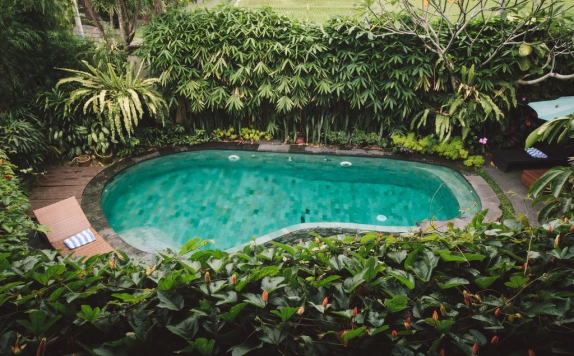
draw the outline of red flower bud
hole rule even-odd
[[[322,303],[323,308],[324,307],[327,307],[328,301],[328,297],[325,297]]]
[[[526,270],[527,266],[527,263],[524,263],[521,267],[522,270]]]
[[[398,337],[398,332],[396,330],[392,330],[391,335],[393,339],[394,339]]]
[[[433,313],[432,318],[434,321],[437,321],[439,317],[437,312],[436,309]]]
[[[533,350],[531,349],[529,349],[528,352],[528,356],[536,356]]]
[[[358,313],[358,310],[356,306],[355,308],[354,308],[352,313],[353,317],[356,317]]]
[[[444,349],[445,348],[441,348],[440,353],[439,351],[439,356],[445,356],[446,354],[446,353]]]
[[[553,231],[553,227],[551,226],[549,226],[548,231],[551,232]]]
[[[495,310],[494,314],[497,318],[499,316],[501,312],[501,308],[499,307]]]
[[[411,322],[411,318],[409,315],[406,319],[406,322],[409,323]]]
[[[479,349],[479,345],[476,341],[473,346],[472,351],[473,355],[478,355]]]
[[[6,180],[10,180],[14,177],[11,175],[7,175],[5,176]]]
[[[268,292],[267,290],[263,290],[262,295],[262,299],[264,303],[267,303],[268,301]]]
[[[491,340],[491,344],[495,345],[496,344],[499,342],[499,338],[498,336],[494,336]]]
[[[570,231],[573,232],[574,232],[574,225],[571,225]]]

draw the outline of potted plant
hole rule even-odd
[[[87,154],[82,154],[80,155],[74,159],[76,161],[77,165],[83,167],[90,166],[91,164],[91,156]]]

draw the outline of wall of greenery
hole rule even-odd
[[[160,77],[164,91],[178,122],[196,129],[213,130],[248,126],[270,132],[278,138],[294,138],[297,131],[307,137],[309,142],[324,142],[331,131],[354,131],[374,132],[385,138],[394,132],[417,128],[424,133],[435,131],[441,136],[481,137],[495,128],[500,132],[510,128],[509,115],[517,108],[517,95],[528,95],[532,98],[563,92],[568,84],[553,82],[536,86],[519,87],[515,80],[529,72],[536,73],[542,64],[545,52],[538,47],[527,56],[519,55],[519,45],[507,47],[486,65],[482,65],[502,38],[496,32],[504,23],[498,18],[485,23],[477,19],[467,30],[469,35],[458,38],[452,51],[455,71],[462,88],[453,88],[443,65],[436,55],[426,50],[422,42],[414,36],[384,32],[368,20],[334,19],[322,26],[294,21],[277,15],[270,10],[253,11],[230,7],[213,11],[204,10],[187,13],[170,13],[155,19],[146,30],[140,55],[148,62],[151,74]],[[555,64],[566,71],[574,69],[571,61]],[[469,42],[468,38],[480,31],[484,32],[479,41]]]

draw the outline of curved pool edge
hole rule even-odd
[[[413,161],[432,164],[437,164],[427,159],[421,160],[407,159],[403,156],[398,157],[384,151],[363,149],[340,149],[325,147],[316,147],[267,143],[248,145],[233,143],[207,143],[193,146],[168,147],[146,152],[136,156],[124,159],[108,167],[94,177],[87,185],[82,195],[81,206],[93,228],[117,250],[123,251],[128,255],[136,257],[146,257],[154,254],[140,250],[125,242],[110,226],[103,212],[101,201],[103,188],[115,175],[140,162],[167,155],[183,152],[205,150],[228,150],[274,152],[280,152],[298,154],[322,154],[344,156],[374,157]],[[262,244],[284,235],[282,232],[286,230],[288,234],[298,230],[310,229],[307,225],[312,225],[318,228],[343,228],[347,230],[389,232],[407,232],[410,226],[398,227],[392,227],[348,223],[304,223],[290,226],[262,236],[254,241],[258,244]],[[449,165],[449,167],[457,171],[466,179],[480,199],[483,210],[488,209],[486,221],[497,221],[502,214],[498,197],[485,180],[477,174],[465,174],[458,169]],[[474,216],[467,216],[462,212],[461,217],[443,221],[421,222],[417,225],[427,231],[434,230],[443,231],[447,230],[447,223],[452,222],[455,227],[463,227],[471,221]],[[365,226],[381,228],[377,230],[367,230]],[[237,251],[239,246],[226,250],[230,252]],[[405,231],[393,231],[398,228]],[[327,224],[328,226],[317,226],[317,225]],[[386,231],[389,227],[392,231]]]

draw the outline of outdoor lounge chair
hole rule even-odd
[[[74,196],[51,205],[35,210],[34,213],[39,223],[46,226],[52,230],[46,234],[49,243],[63,255],[73,253],[78,256],[92,256],[96,254],[101,254],[115,251],[91,226],[89,222]],[[95,237],[95,241],[83,245],[74,249],[70,249],[64,244],[64,240],[77,234],[89,228]]]
[[[538,149],[548,156],[547,158],[534,158],[523,149],[518,149],[502,150],[494,153],[492,157],[492,163],[500,170],[507,173],[512,167],[533,169],[540,168],[548,168],[556,166],[562,166],[567,165],[568,157],[574,156],[574,153],[572,147],[569,148],[561,146],[545,146]]]

